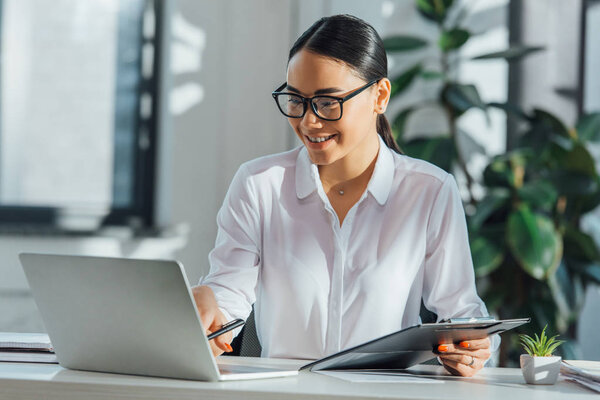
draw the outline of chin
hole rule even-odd
[[[308,151],[309,157],[313,163],[319,166],[324,166],[333,164],[338,158],[333,154],[328,154],[324,152],[311,152],[310,150]]]

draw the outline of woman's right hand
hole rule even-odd
[[[197,286],[192,288],[192,293],[199,312],[202,324],[205,329],[207,335],[221,328],[224,324],[228,322],[225,316],[218,307],[217,301],[211,288],[207,286]],[[213,354],[216,357],[223,353],[232,351],[230,344],[233,338],[233,332],[229,331],[209,341]]]

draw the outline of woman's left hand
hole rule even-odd
[[[483,368],[486,361],[491,355],[490,344],[490,338],[481,339],[464,341],[457,344],[442,344],[438,346],[437,351],[440,359],[447,371],[454,375],[458,375],[468,377],[475,375],[479,370]]]

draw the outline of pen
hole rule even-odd
[[[212,333],[207,336],[208,340],[211,340],[217,337],[238,327],[244,324],[246,322],[242,319],[235,319],[225,324],[218,330]]]

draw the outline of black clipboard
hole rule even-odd
[[[417,364],[436,358],[437,354],[433,353],[433,349],[443,343],[456,343],[466,340],[481,339],[494,334],[498,334],[530,322],[530,317],[521,319],[499,320],[488,320],[472,322],[453,322],[431,323],[413,326],[328,356],[303,366],[300,370],[308,370],[312,371],[325,370],[362,369],[405,369]]]

